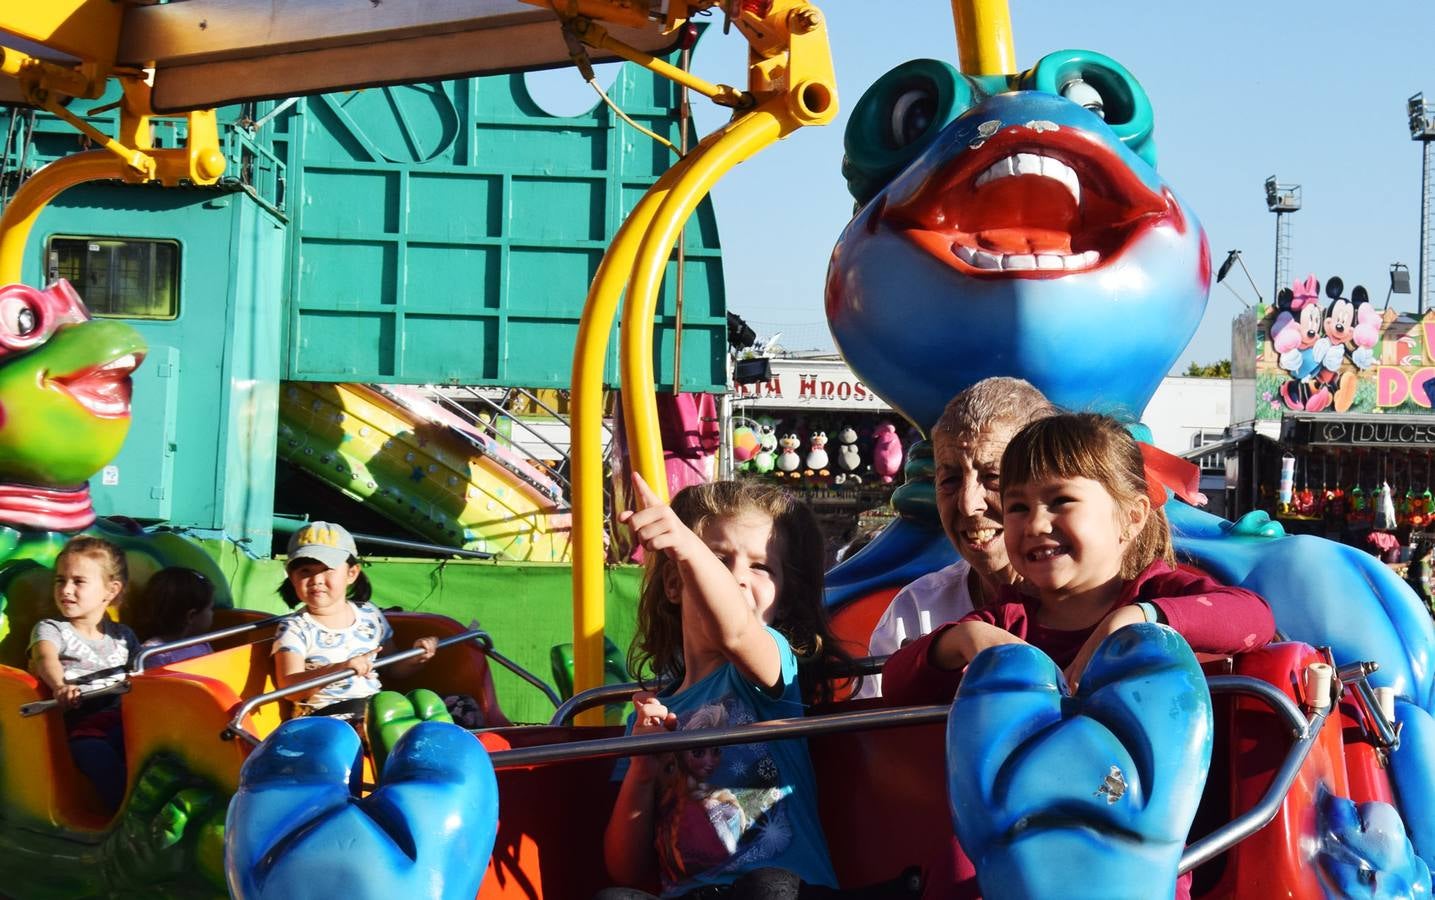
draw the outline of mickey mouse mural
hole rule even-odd
[[[1330,408],[1342,413],[1352,408],[1359,382],[1354,371],[1344,365],[1348,357],[1355,370],[1364,371],[1376,362],[1373,351],[1383,324],[1382,316],[1371,307],[1366,289],[1356,284],[1349,297],[1343,296],[1344,284],[1338,276],[1328,279],[1324,292],[1331,303],[1322,309],[1319,280],[1312,274],[1280,291],[1277,298],[1278,313],[1268,330],[1281,367],[1290,377],[1280,388],[1280,399],[1289,410],[1317,412]]]

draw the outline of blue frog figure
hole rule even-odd
[[[1086,50],[1062,50],[1013,75],[967,76],[941,60],[910,60],[882,76],[855,106],[846,132],[843,171],[858,208],[834,248],[826,285],[826,312],[838,349],[866,384],[926,431],[953,395],[986,376],[1005,375],[1028,379],[1060,407],[1107,412],[1135,423],[1200,322],[1208,298],[1211,268],[1208,242],[1196,216],[1157,172],[1151,102],[1132,74],[1109,56]],[[1332,650],[1338,663],[1375,659],[1382,666],[1371,682],[1394,688],[1402,742],[1389,758],[1391,779],[1410,842],[1401,865],[1423,874],[1435,860],[1435,676],[1431,666],[1435,631],[1411,590],[1383,566],[1355,548],[1312,537],[1288,536],[1260,512],[1233,523],[1173,501],[1166,505],[1178,551],[1227,582],[1247,586],[1268,598],[1284,635]],[[899,585],[956,559],[933,514],[932,485],[911,482],[913,472],[930,472],[930,455],[914,450],[908,481],[893,499],[903,515],[870,545],[829,573],[828,603],[835,607],[878,588]]]

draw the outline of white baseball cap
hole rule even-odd
[[[286,569],[302,559],[314,559],[331,569],[347,563],[358,556],[356,545],[350,533],[340,525],[326,522],[311,522],[291,535],[288,546]]]

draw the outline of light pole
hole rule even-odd
[[[1280,289],[1289,283],[1289,268],[1290,242],[1287,215],[1301,209],[1301,185],[1281,184],[1277,182],[1276,176],[1272,175],[1264,183],[1268,210],[1276,214],[1275,276],[1274,281],[1273,297],[1278,296]]]
[[[1431,221],[1432,162],[1431,141],[1435,139],[1435,112],[1423,98],[1423,92],[1411,96],[1406,103],[1411,139],[1422,143],[1422,172],[1420,242],[1417,302],[1417,316],[1423,316],[1429,296],[1429,283],[1432,276],[1431,267]]]

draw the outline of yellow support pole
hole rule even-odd
[[[604,608],[602,525],[601,408],[602,369],[619,296],[627,284],[629,308],[624,319],[621,367],[629,451],[635,455],[633,468],[666,498],[666,483],[657,428],[651,357],[653,311],[668,255],[694,209],[719,177],[740,162],[799,127],[830,122],[836,113],[836,92],[824,21],[820,11],[801,0],[777,0],[764,17],[745,10],[735,21],[753,49],[749,56],[749,92],[762,103],[704,141],[655,183],[623,226],[599,268],[580,325],[572,385],[573,449],[574,692],[580,692],[602,684]],[[580,724],[601,724],[599,711],[579,716]]]
[[[599,266],[586,301],[576,338],[570,397],[570,427],[572,431],[571,476],[573,503],[572,544],[574,639],[574,693],[603,684],[605,602],[603,509],[604,505],[602,449],[603,375],[610,335],[621,295],[644,235],[668,191],[691,164],[690,159],[678,162],[653,185],[626,219]],[[603,725],[602,708],[580,713],[575,720],[580,725]]]
[[[1017,71],[1017,67],[1009,9],[1007,0],[951,0],[958,47],[959,67],[964,74],[976,76],[1008,74]]]
[[[25,248],[34,223],[47,204],[66,189],[89,181],[125,178],[131,171],[125,160],[106,150],[93,150],[60,159],[41,168],[26,180],[13,196],[0,219],[0,284],[20,283]]]
[[[797,125],[784,126],[782,117],[773,113],[771,106],[786,107],[786,97],[740,117],[687,157],[694,162],[665,199],[644,239],[632,272],[622,321],[620,363],[623,407],[629,453],[634,468],[662,499],[667,500],[667,486],[654,392],[653,337],[657,298],[670,252],[692,212],[719,178],[733,167],[776,141]]]

